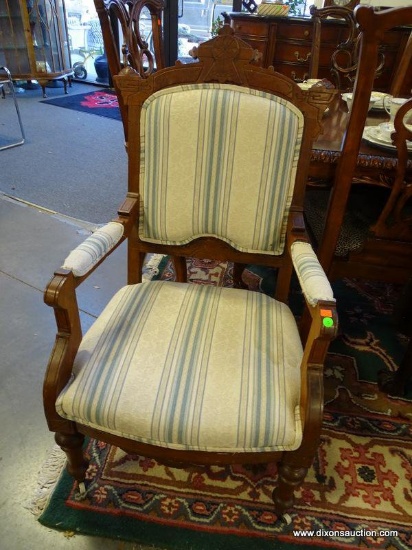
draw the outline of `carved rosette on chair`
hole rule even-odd
[[[80,447],[85,434],[113,444],[129,452],[169,461],[208,464],[279,462],[278,484],[273,496],[276,511],[281,514],[293,505],[294,492],[302,483],[319,445],[323,403],[323,364],[330,340],[337,334],[337,315],[332,290],[309,242],[303,218],[303,199],[312,142],[319,132],[322,108],[308,102],[299,87],[289,78],[250,63],[254,52],[225,25],[217,37],[198,47],[199,62],[162,69],[145,78],[128,70],[114,77],[116,89],[127,107],[129,128],[129,192],[116,220],[95,233],[70,254],[45,291],[45,301],[55,309],[58,331],[44,384],[44,404],[49,427],[68,456],[68,470],[83,487],[87,467]],[[182,257],[195,257],[271,266],[279,270],[275,298],[249,290],[165,281],[141,282],[142,263],[147,250]],[[82,339],[75,289],[125,238],[128,242],[128,284],[117,293]],[[286,302],[294,269],[306,300],[299,327]]]

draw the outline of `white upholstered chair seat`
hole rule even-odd
[[[228,452],[251,451],[293,450],[299,447],[302,439],[299,409],[302,348],[294,317],[286,305],[262,294],[237,289],[159,281],[126,286],[117,293],[83,339],[74,364],[74,376],[58,398],[56,407],[59,415],[77,422],[138,441],[179,449]]]

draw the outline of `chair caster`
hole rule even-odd
[[[287,525],[291,525],[292,521],[292,517],[287,513],[284,513],[280,518],[281,522]]]
[[[79,499],[84,499],[86,495],[86,486],[84,482],[79,482],[78,485],[78,495]]]

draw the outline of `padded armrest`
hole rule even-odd
[[[332,288],[320,263],[310,244],[311,243],[296,241],[291,245],[291,257],[303,292],[308,303],[312,306],[316,306],[319,301],[335,301],[333,294]]]
[[[62,266],[63,269],[71,270],[76,278],[83,276],[89,271],[119,242],[123,235],[124,231],[124,225],[118,222],[110,222],[97,230],[82,243],[75,248],[66,258]]]

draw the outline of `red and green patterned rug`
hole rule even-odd
[[[297,498],[291,525],[282,524],[273,512],[271,494],[276,482],[276,465],[252,466],[175,468],[148,458],[126,454],[117,448],[94,440],[88,441],[87,450],[90,460],[86,498],[78,501],[75,484],[64,471],[39,519],[43,525],[62,530],[148,544],[158,547],[182,550],[254,550],[328,547],[346,549],[350,547],[396,549],[412,548],[412,387],[403,398],[391,398],[378,390],[376,373],[381,369],[395,370],[406,348],[406,338],[396,332],[391,322],[392,309],[399,289],[391,285],[344,280],[333,285],[339,309],[341,331],[330,352],[325,370],[326,403],[321,444],[315,461]],[[216,262],[192,261],[189,265],[190,280],[198,284],[232,284],[232,268]],[[270,270],[263,271],[252,268],[244,272],[244,282],[256,290],[270,292],[273,287],[273,275]],[[159,266],[159,278],[173,279],[173,269],[166,258]],[[297,291],[290,305],[299,309],[300,297]]]
[[[41,102],[48,105],[56,106],[68,109],[87,113],[114,119],[120,121],[121,119],[117,96],[114,92],[106,89],[105,89],[79,94],[72,94],[45,100]]]

